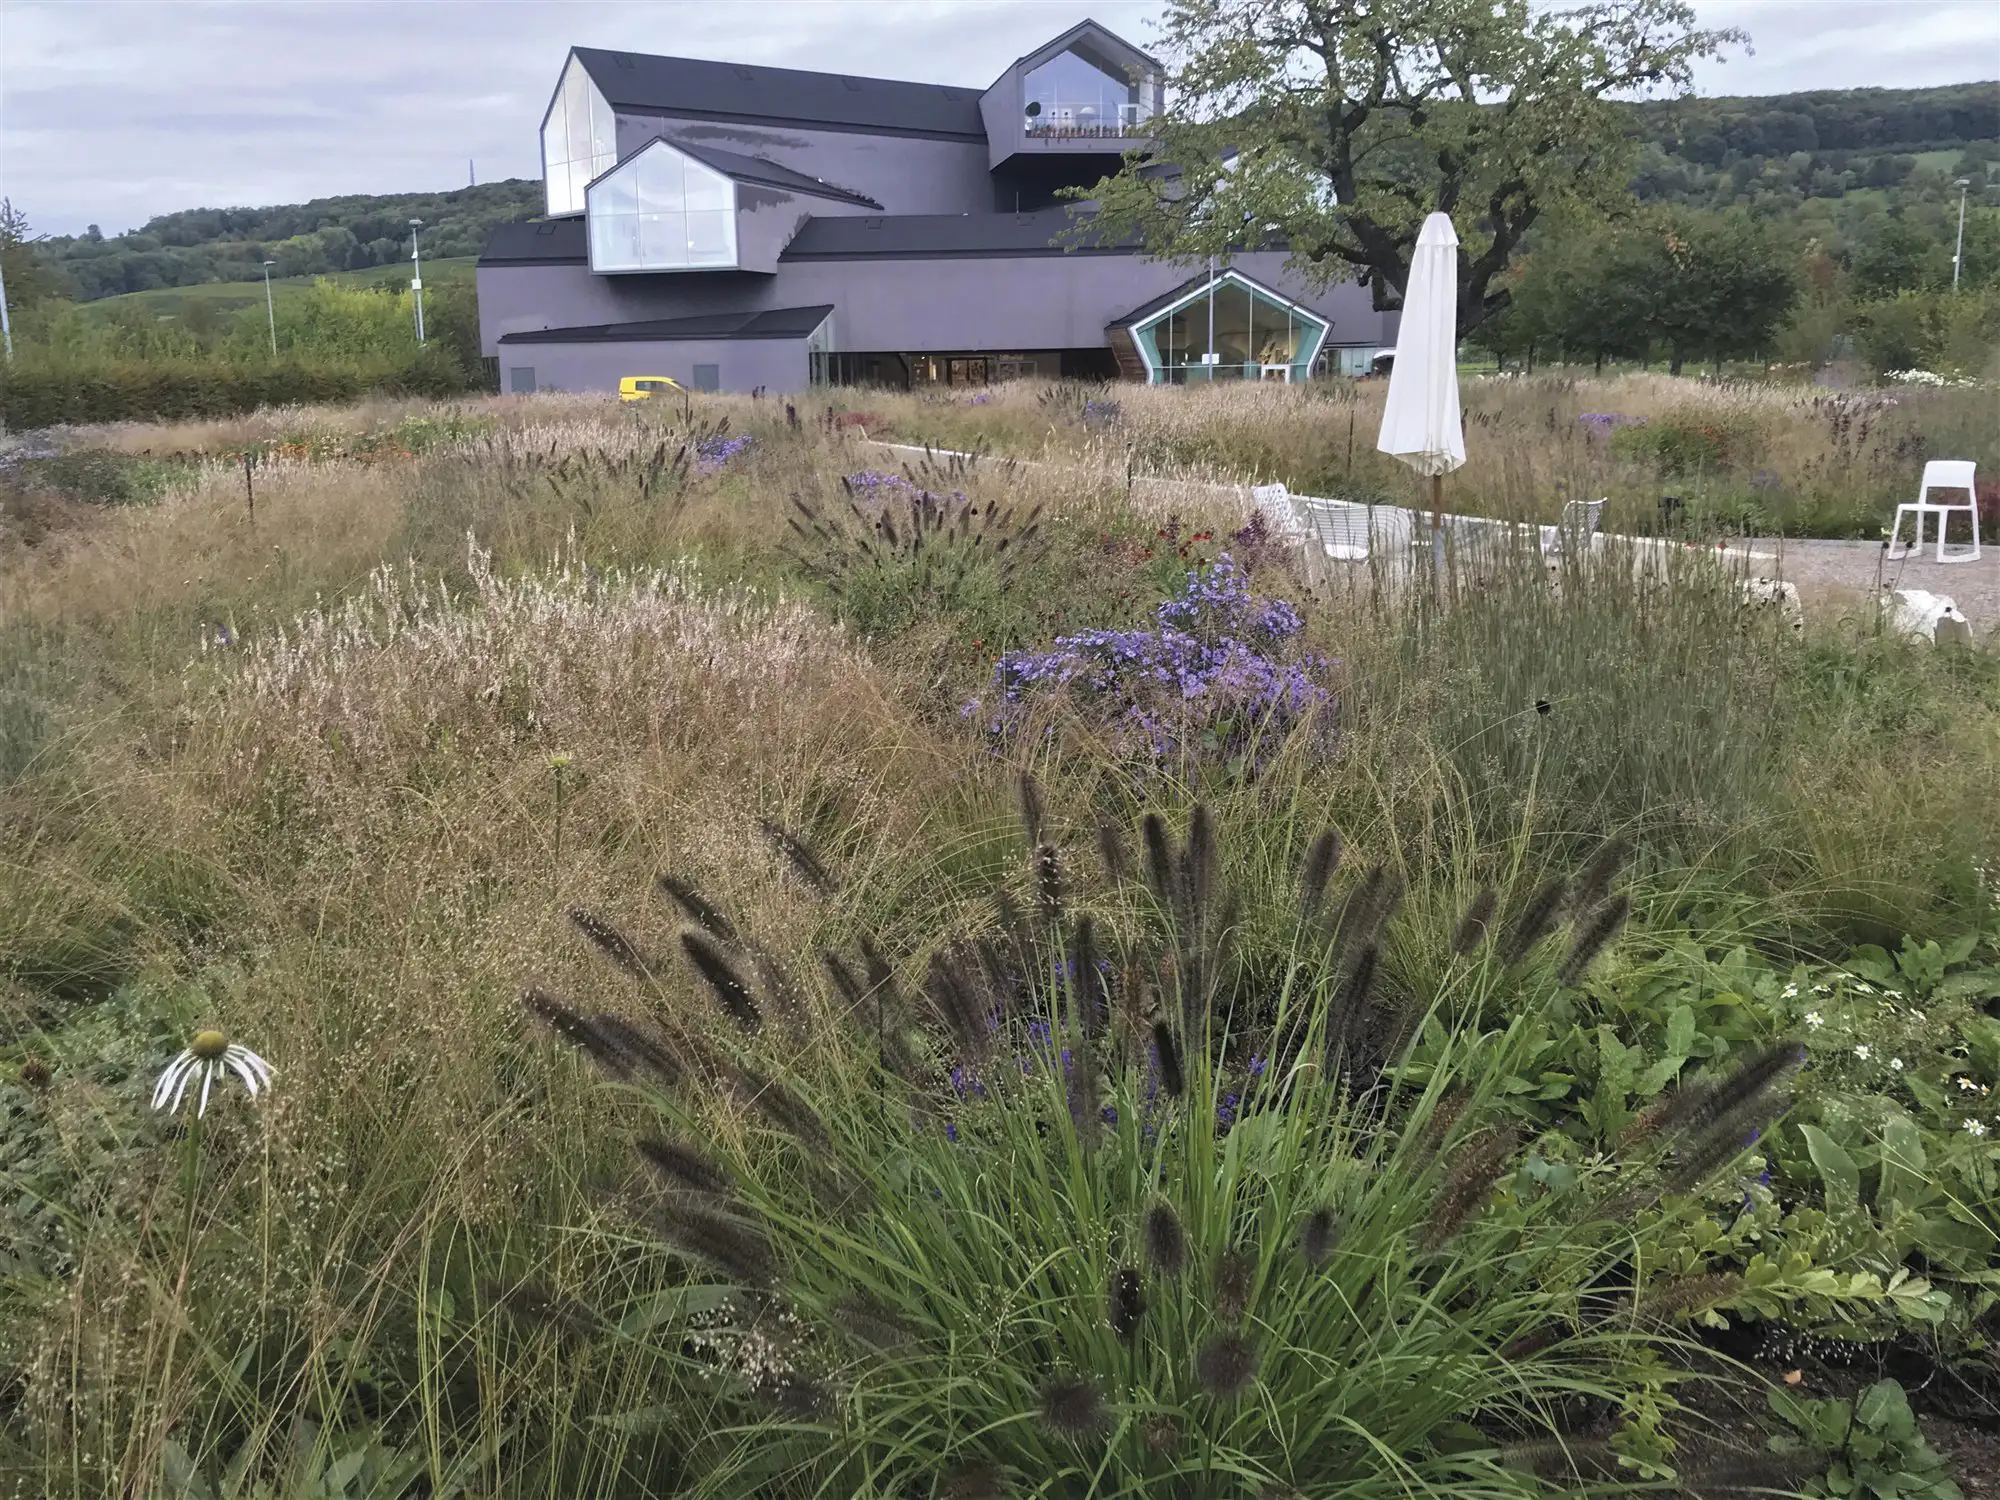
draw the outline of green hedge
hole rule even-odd
[[[348,402],[370,393],[440,397],[478,388],[483,382],[442,350],[426,349],[403,361],[370,363],[181,361],[25,359],[0,368],[0,426],[16,431],[62,424],[229,416],[267,406]]]

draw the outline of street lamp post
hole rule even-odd
[[[4,347],[5,362],[12,364],[13,350],[4,281],[4,265],[0,265],[0,347]]]
[[[409,221],[412,231],[412,258],[414,270],[411,288],[413,295],[416,338],[420,347],[425,343],[419,235],[423,220],[413,218]]]
[[[1959,210],[1955,251],[1953,259],[1953,284],[1954,292],[1958,290],[1962,265],[1963,235],[1966,207],[1967,194],[1970,184],[1969,179],[1961,178],[1954,183],[1961,190],[1961,201]]]
[[[270,277],[270,269],[275,262],[264,259],[262,266],[267,295],[267,316],[269,324],[271,352],[274,359],[277,355],[278,349],[275,331],[275,316]]]

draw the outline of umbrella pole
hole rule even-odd
[[[1441,572],[1443,551],[1441,526],[1442,508],[1442,475],[1432,475],[1431,480],[1431,524],[1433,549],[1434,574]]]

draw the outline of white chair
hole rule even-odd
[[[1310,496],[1289,496],[1304,525],[1328,558],[1339,561],[1365,561],[1378,552],[1393,557],[1407,551],[1414,538],[1412,513],[1397,507],[1361,505]]]
[[[1272,533],[1289,540],[1302,540],[1309,534],[1298,515],[1287,487],[1282,481],[1251,487],[1249,492],[1254,511],[1262,516]]]
[[[1609,497],[1590,502],[1571,500],[1564,504],[1558,524],[1541,528],[1541,550],[1545,558],[1557,558],[1572,550],[1587,555],[1591,539],[1599,529],[1602,513]]]
[[[1924,515],[1931,514],[1939,517],[1935,560],[1940,563],[1977,561],[1981,556],[1973,460],[1935,460],[1925,463],[1918,502],[1898,505],[1888,547],[1889,560],[1900,560],[1920,553],[1924,542]],[[1962,512],[1968,517],[1972,535],[1970,549],[1947,557],[1946,542],[1950,513]],[[1965,503],[1951,505],[1930,500],[1932,490],[1964,490]],[[1906,514],[1912,516],[1915,540],[1898,552],[1901,525]]]

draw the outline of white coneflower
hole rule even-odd
[[[1866,1061],[1870,1058],[1872,1049],[1868,1044],[1857,1044],[1854,1048],[1854,1054],[1858,1059]]]
[[[1808,1026],[1816,1028],[1823,1026],[1824,1022],[1823,1016],[1818,1011],[1808,1011],[1803,1018]]]
[[[240,1044],[230,1042],[222,1031],[211,1029],[197,1033],[189,1047],[180,1053],[161,1074],[152,1098],[152,1109],[177,1112],[197,1075],[202,1081],[196,1117],[204,1115],[214,1081],[231,1072],[241,1079],[252,1099],[271,1084],[272,1070],[266,1061]]]

